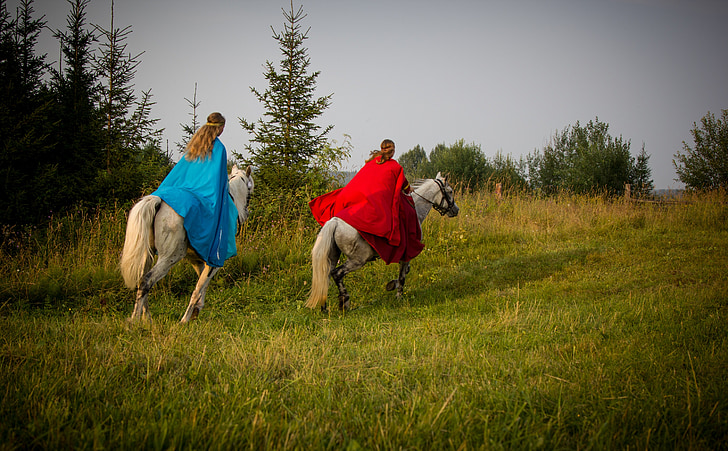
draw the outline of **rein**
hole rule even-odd
[[[445,190],[445,183],[438,179],[431,179],[436,182],[440,190],[442,197],[439,203],[436,203],[433,201],[424,197],[413,190],[412,193],[416,195],[422,199],[427,202],[442,216],[446,214],[452,209],[453,203],[448,197]]]

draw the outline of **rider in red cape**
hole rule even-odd
[[[322,225],[335,216],[341,219],[356,229],[387,264],[400,261],[409,261],[420,253],[424,246],[421,241],[421,231],[413,201],[409,195],[411,189],[401,166],[393,158],[395,146],[391,140],[384,140],[381,145],[381,150],[372,152],[365,165],[346,186],[313,199],[309,203],[313,216]]]

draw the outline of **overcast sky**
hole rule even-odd
[[[309,30],[306,43],[313,71],[319,71],[316,96],[333,94],[332,103],[317,124],[335,126],[330,137],[340,142],[347,133],[355,149],[346,169],[359,169],[366,155],[386,137],[395,141],[399,155],[419,144],[428,152],[439,143],[451,144],[460,139],[479,145],[490,159],[498,152],[518,158],[546,146],[554,133],[579,121],[582,125],[595,118],[610,125],[610,135],[631,141],[631,154],[636,157],[644,142],[656,188],[680,188],[671,159],[685,141],[692,143],[690,129],[709,111],[718,115],[728,104],[728,1],[719,0],[295,0],[308,15],[302,25]],[[228,149],[243,152],[249,137],[240,126],[237,118],[258,119],[264,112],[249,88],[267,89],[263,66],[267,60],[277,64],[282,57],[270,29],[283,30],[282,8],[290,9],[290,0],[115,0],[115,27],[133,26],[126,47],[129,53],[143,52],[134,83],[137,91],[151,89],[156,103],[153,113],[165,130],[164,139],[173,150],[182,137],[180,123],[191,122],[186,98],[192,99],[196,82],[202,120],[211,111],[221,111],[228,123],[222,139]],[[45,14],[50,29],[64,29],[70,6],[64,0],[35,0],[36,15]],[[87,11],[87,21],[109,29],[111,0],[92,0]],[[47,31],[42,38],[42,51],[48,53],[47,62],[58,61],[58,46]],[[8,9],[13,12],[19,0],[8,0]]]

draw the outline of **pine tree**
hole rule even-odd
[[[331,149],[326,138],[333,126],[322,128],[313,122],[329,105],[332,94],[314,99],[314,93],[319,72],[309,73],[310,60],[307,49],[303,45],[308,36],[308,31],[302,32],[301,23],[306,16],[300,6],[296,11],[291,0],[290,11],[282,10],[286,21],[282,32],[273,31],[273,37],[279,44],[283,56],[278,71],[271,62],[267,60],[265,77],[270,86],[263,93],[252,87],[251,91],[264,106],[266,119],[249,122],[241,117],[240,122],[243,128],[253,136],[246,148],[251,156],[250,161],[256,168],[257,181],[273,191],[281,190],[290,192],[307,183],[312,174],[318,174],[316,160]]]

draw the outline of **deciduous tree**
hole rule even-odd
[[[696,122],[691,131],[694,143],[692,147],[683,141],[684,154],[679,151],[674,155],[673,163],[678,176],[678,180],[684,183],[687,188],[692,189],[710,190],[719,188],[728,189],[728,110],[723,108],[721,117],[717,119],[713,113],[709,112],[702,118],[699,126]]]
[[[552,194],[560,190],[566,190],[577,193],[604,192],[614,195],[623,195],[625,184],[631,184],[634,163],[629,150],[631,144],[620,136],[614,139],[609,133],[609,125],[596,119],[583,126],[577,121],[575,125],[566,127],[561,133],[557,132],[542,152],[537,151],[528,157],[528,168],[532,186],[545,193]]]

